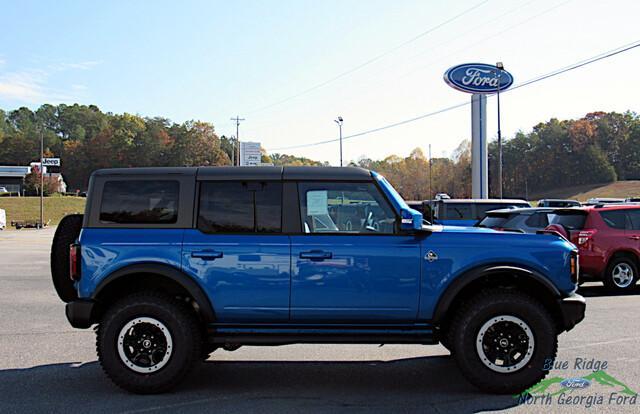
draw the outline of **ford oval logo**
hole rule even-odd
[[[498,69],[493,65],[478,63],[463,64],[452,67],[445,72],[444,77],[445,82],[454,88],[464,92],[473,93],[486,94],[504,90],[513,85],[513,76],[507,71]]]
[[[583,389],[588,387],[592,384],[591,383],[590,381],[584,378],[576,377],[578,378],[569,378],[564,380],[560,383],[562,387],[573,389]]]

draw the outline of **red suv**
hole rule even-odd
[[[555,217],[550,219],[550,223],[561,225],[567,233],[570,239],[579,249],[579,262],[581,278],[588,280],[602,280],[607,287],[614,291],[628,291],[634,289],[638,278],[638,273],[640,253],[640,205],[609,205],[603,206],[597,205],[588,207],[560,210]]]

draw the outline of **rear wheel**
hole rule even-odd
[[[604,278],[604,284],[610,291],[617,292],[626,292],[634,289],[638,278],[638,269],[634,259],[626,256],[624,256],[613,259],[607,268]]]
[[[505,289],[490,289],[482,292],[464,304],[452,322],[449,339],[457,363],[465,377],[474,385],[484,391],[495,393],[516,393],[524,391],[544,378],[548,373],[544,366],[550,361],[554,361],[557,350],[557,335],[555,325],[551,316],[544,306],[532,298],[519,292]]]
[[[97,351],[99,360],[108,377],[117,385],[126,390],[136,393],[147,394],[164,392],[176,386],[191,370],[202,353],[202,334],[195,316],[184,304],[168,296],[151,292],[130,295],[122,299],[107,310],[97,330]]]

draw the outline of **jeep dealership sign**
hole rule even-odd
[[[445,82],[455,89],[468,93],[483,94],[489,94],[497,92],[498,90],[502,91],[510,87],[513,83],[513,76],[507,71],[498,69],[493,65],[478,63],[473,63],[469,64],[463,64],[455,66],[447,70],[444,75]]]

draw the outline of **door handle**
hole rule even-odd
[[[298,256],[302,259],[309,259],[312,261],[322,261],[326,259],[331,259],[332,257],[332,253],[323,251],[313,250],[315,251],[309,251],[301,252]]]
[[[204,260],[213,260],[218,259],[223,257],[223,252],[216,251],[212,250],[203,250],[201,251],[194,251],[191,253],[191,257],[194,258],[198,258]]]
[[[632,236],[629,236],[629,239],[636,240],[640,240],[640,236],[636,235]]]

